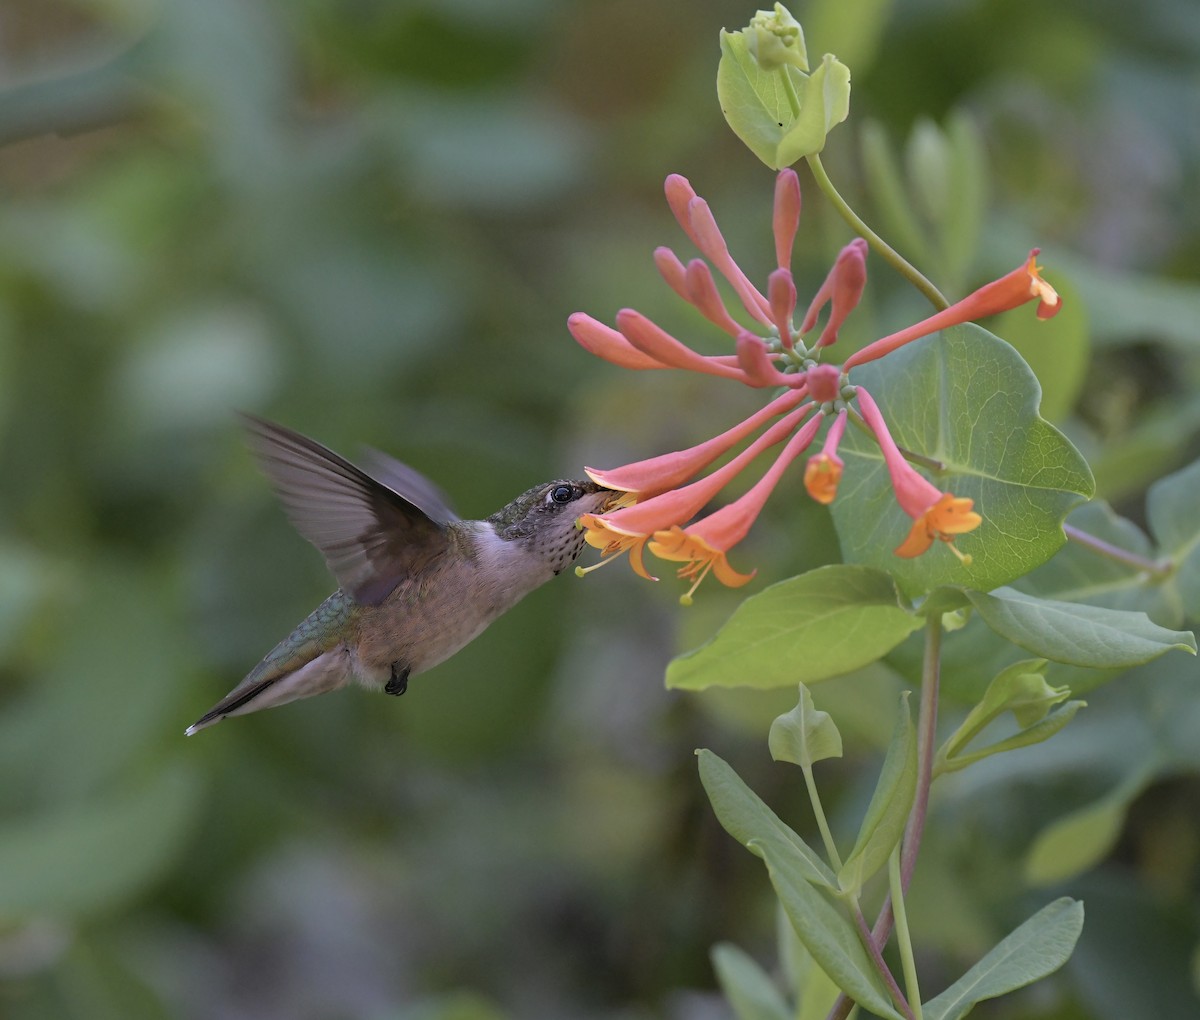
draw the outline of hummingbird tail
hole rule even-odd
[[[261,666],[253,671],[232,691],[186,730],[185,735],[190,736],[228,716],[246,714],[334,690],[346,685],[351,676],[350,655],[344,646],[324,652],[295,670],[261,675]]]

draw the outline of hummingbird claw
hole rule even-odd
[[[385,693],[389,695],[398,696],[403,695],[407,689],[410,670],[408,667],[403,667],[398,671],[399,662],[391,664],[391,676],[385,688]]]

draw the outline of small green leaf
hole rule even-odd
[[[1129,806],[1153,777],[1150,769],[1143,769],[1134,773],[1103,797],[1090,804],[1057,819],[1040,832],[1027,855],[1024,870],[1026,880],[1033,885],[1050,885],[1070,878],[1094,866],[1109,853],[1121,832]]]
[[[914,212],[900,168],[884,127],[877,121],[867,120],[859,131],[863,165],[869,184],[868,192],[885,228],[883,232],[895,246],[918,264],[928,264],[933,258],[930,242],[922,225]]]
[[[793,860],[806,881],[830,888],[834,887],[836,880],[829,866],[749,788],[726,762],[707,749],[699,749],[697,755],[701,779],[719,821],[729,834],[760,857],[762,853],[754,847],[775,847],[779,859]]]
[[[946,465],[931,479],[938,488],[974,500],[974,510],[983,516],[981,527],[956,539],[956,547],[973,558],[967,566],[939,543],[916,559],[898,559],[893,551],[907,537],[913,521],[898,505],[878,444],[855,428],[848,431],[840,451],[846,463],[839,496],[830,507],[845,559],[886,570],[910,599],[941,586],[955,585],[985,591],[1015,580],[1051,557],[1064,541],[1061,521],[1072,507],[1093,495],[1094,485],[1088,465],[1066,438],[1038,415],[1039,387],[1027,365],[1009,345],[975,324],[950,328],[894,351],[884,359],[854,367],[850,380],[869,389],[898,445]]]
[[[935,775],[960,770],[987,757],[1043,742],[1061,731],[1087,703],[1081,700],[1074,700],[1067,703],[1038,722],[1005,739],[969,753],[959,753],[947,759],[940,756],[935,766]]]
[[[786,74],[797,91],[803,87],[803,73],[791,66],[768,72],[759,67],[749,49],[744,34],[724,31],[720,33],[721,58],[718,65],[717,90],[722,112],[733,131],[761,161],[773,169],[782,168],[776,162],[778,146],[786,125],[792,122],[793,116],[786,89],[779,75]]]
[[[807,77],[799,94],[800,108],[799,116],[787,126],[778,146],[775,160],[777,168],[788,166],[807,156],[818,153],[823,150],[828,133],[833,127],[845,120],[849,113],[850,75],[849,69],[831,54],[825,54],[820,65]]]
[[[1070,693],[1069,687],[1049,687],[1042,674],[1047,663],[1044,659],[1017,661],[993,678],[982,698],[971,710],[964,721],[945,743],[939,754],[939,758],[952,758],[989,724],[1005,712],[1012,711],[1021,727],[1028,727],[1039,721],[1049,712],[1050,708],[1066,699]]]
[[[737,1020],[791,1020],[791,1012],[778,989],[756,961],[738,947],[730,943],[719,943],[713,947],[710,955],[719,984],[734,1013]]]
[[[721,54],[717,77],[717,89],[722,111],[735,134],[765,163],[773,169],[779,169],[823,148],[826,134],[849,114],[849,69],[828,54],[824,57],[820,66],[809,76],[792,66],[782,65],[768,71],[760,66],[752,54],[745,33],[722,31],[720,36]],[[793,95],[799,103],[798,116],[792,106]]]
[[[944,129],[950,150],[948,193],[944,203],[944,214],[938,225],[942,261],[948,273],[957,272],[956,291],[962,287],[964,276],[973,263],[978,249],[988,205],[989,163],[986,149],[980,129],[970,115],[961,110],[951,112]]]
[[[1143,613],[1038,598],[1009,588],[999,588],[989,594],[971,590],[966,593],[979,614],[993,631],[1022,648],[1053,661],[1094,668],[1128,667],[1148,662],[1175,648],[1196,653],[1196,640],[1190,632],[1168,630],[1155,624]]]
[[[1188,619],[1200,620],[1200,517],[1195,510],[1200,504],[1200,460],[1156,482],[1147,493],[1147,512],[1150,525],[1163,553],[1170,556],[1176,565],[1174,583],[1178,589]]]
[[[885,572],[867,567],[836,564],[819,568],[769,587],[745,600],[712,640],[700,648],[673,660],[667,668],[666,686],[700,690],[712,686],[750,686],[762,688],[814,682],[840,675],[875,661],[923,624],[923,619],[905,610],[891,578]]]
[[[900,1020],[900,1015],[892,1004],[850,920],[827,896],[811,885],[793,857],[781,853],[776,846],[757,843],[757,851],[766,863],[772,884],[796,933],[817,963],[834,982],[864,1008],[881,1017]]]
[[[839,731],[828,713],[816,709],[811,694],[803,683],[799,684],[800,699],[796,707],[775,719],[769,731],[769,749],[775,761],[784,761],[808,768],[816,762],[828,758],[842,756],[842,743]]]
[[[1083,922],[1083,903],[1064,897],[1049,904],[1018,927],[990,951],[959,980],[922,1007],[925,1020],[960,1020],[979,1002],[1006,994],[1042,978],[1061,967],[1069,958],[1081,933]]]
[[[950,153],[948,141],[937,125],[927,117],[920,117],[915,123],[909,135],[905,150],[906,168],[914,203],[928,221],[934,224],[943,223],[950,180]]]
[[[908,706],[908,692],[902,692],[897,720],[876,788],[866,811],[855,846],[838,873],[839,887],[845,892],[857,892],[867,880],[884,865],[903,834],[915,795],[917,780],[917,739]]]

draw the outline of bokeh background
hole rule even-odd
[[[710,633],[740,598],[711,584],[685,612],[673,580],[649,586],[620,566],[548,585],[398,701],[354,690],[225,723],[190,740],[182,732],[332,588],[319,556],[291,531],[243,447],[234,410],[269,415],[353,457],[360,443],[383,448],[436,478],[466,516],[486,515],[533,482],[684,446],[742,417],[756,398],[710,381],[623,372],[583,353],[564,328],[575,309],[609,320],[625,304],[701,335],[652,269],[654,245],[687,247],[660,197],[663,176],[681,171],[710,199],[739,256],[761,279],[771,267],[770,174],[726,130],[714,94],[718,28],[744,25],[754,7],[729,0],[425,0],[4,0],[0,5],[0,1017],[16,1020],[181,1018],[426,1020],[724,1018],[707,950],[727,938],[773,966],[773,904],[762,868],[715,825],[695,774],[693,748],[712,746],[803,832],[809,827],[798,776],[768,760],[766,726],[795,696],[666,692],[663,665]],[[825,164],[867,215],[860,130],[869,118],[898,153],[922,123],[969,118],[982,142],[979,231],[972,255],[940,270],[957,294],[1041,243],[1049,276],[1074,303],[1027,351],[1046,387],[1047,410],[1093,461],[1102,495],[1137,520],[1148,483],[1194,458],[1200,415],[1200,9],[1193,0],[819,1],[796,5],[813,53],[833,51],[853,68],[852,120],[832,135]],[[1081,948],[1061,975],[978,1015],[1073,1020],[1200,1016],[1196,992],[1200,855],[1200,718],[1195,660],[1179,654],[1094,688],[1088,708],[1059,739],[939,787],[911,910],[931,994],[1040,904],[1066,891],[1088,903]],[[911,657],[817,689],[847,736],[848,755],[823,773],[839,832],[853,833]],[[791,480],[738,559],[761,570],[751,589],[837,557],[831,526]],[[804,175],[807,202],[796,264],[810,294],[847,235]],[[873,259],[869,297],[845,335],[849,345],[900,325],[921,306]],[[1044,827],[1079,808],[1085,824],[1047,852]],[[979,686],[970,661],[957,663],[963,692]]]

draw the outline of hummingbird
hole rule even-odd
[[[243,681],[185,731],[188,736],[227,717],[249,713],[340,688],[352,680],[395,696],[405,693],[409,678],[446,660],[529,593],[562,571],[582,550],[585,535],[575,523],[582,514],[603,512],[621,496],[588,480],[555,480],[531,487],[485,520],[460,520],[436,485],[412,468],[377,451],[368,451],[366,471],[311,439],[278,424],[246,414],[250,444],[295,529],[321,552],[340,586],[247,674]]]

